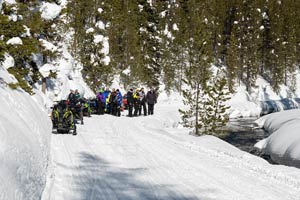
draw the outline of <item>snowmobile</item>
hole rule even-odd
[[[53,132],[62,133],[70,133],[70,131],[73,135],[77,135],[75,121],[73,112],[71,110],[67,104],[65,100],[63,100],[54,105],[53,108],[51,116],[53,128]]]

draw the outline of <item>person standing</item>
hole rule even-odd
[[[134,106],[134,116],[137,116],[140,108],[140,100],[139,93],[139,89],[136,89],[135,93],[133,94]]]
[[[122,94],[119,90],[118,88],[116,91],[117,96],[116,94],[117,102],[117,109],[116,116],[120,117],[121,115],[121,111],[122,99],[122,97],[123,99]]]
[[[101,89],[100,88],[99,92],[96,97],[97,97],[97,106],[98,104],[97,109],[97,113],[101,115],[105,114],[104,113],[105,104],[105,100],[103,94],[103,90]]]
[[[144,88],[141,88],[141,91],[139,93],[141,106],[140,104],[139,113],[140,116],[142,112],[142,108],[143,110],[144,117],[145,116],[147,116],[146,100],[146,96],[144,90]]]
[[[68,102],[71,107],[75,107],[76,102],[75,91],[71,89],[67,99]]]
[[[111,94],[110,92],[109,100],[110,114],[111,114],[116,116],[117,114],[117,108],[118,104],[117,93],[115,89],[113,87]]]
[[[127,93],[127,97],[128,111],[128,117],[132,117],[134,115],[132,114],[134,101],[133,96],[133,90],[131,87],[130,89]]]
[[[83,101],[79,92],[77,88],[75,91],[75,97],[76,101],[75,110],[78,115],[82,125],[83,123],[84,125],[83,118]]]
[[[108,102],[109,104],[108,100],[109,102],[109,97],[111,92],[107,86],[105,90],[102,94],[103,94],[105,111],[106,113],[110,113],[109,107]]]
[[[154,106],[157,102],[157,96],[154,90],[153,89],[152,87],[149,92],[148,90],[146,97],[146,100],[148,104],[148,115],[153,115],[154,113]]]

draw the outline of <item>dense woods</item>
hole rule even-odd
[[[184,79],[196,68],[200,69],[197,75],[204,83],[208,77],[200,73],[207,73],[212,63],[218,67],[225,67],[227,80],[231,91],[234,91],[234,84],[243,82],[250,93],[256,77],[259,75],[269,81],[274,89],[278,91],[280,85],[284,84],[290,87],[291,91],[295,90],[295,75],[299,62],[300,46],[300,28],[298,11],[300,7],[300,2],[291,0],[281,1],[257,0],[253,1],[245,0],[222,1],[210,0],[151,0],[114,1],[106,0],[89,0],[83,1],[71,0],[63,11],[68,20],[63,23],[56,22],[67,31],[72,31],[74,37],[70,45],[70,49],[77,61],[84,65],[83,74],[89,85],[96,89],[99,85],[111,83],[115,75],[120,74],[122,83],[126,86],[136,82],[158,87],[161,82],[165,83],[167,90],[174,89],[181,91]],[[51,27],[52,22],[40,19],[38,9],[39,1],[17,1],[17,6],[2,5],[0,22],[2,27],[1,31],[0,52],[2,59],[6,51],[16,58],[16,63],[20,69],[31,63],[30,55],[41,50],[38,38],[43,38],[61,40],[62,38],[55,38],[55,28]],[[30,28],[31,36],[24,37],[24,44],[14,48],[4,42],[10,38],[23,35],[25,26]],[[103,52],[103,40],[109,43],[109,52]],[[28,76],[29,71],[34,71],[34,66],[28,70],[28,66],[20,75]],[[12,14],[22,16],[10,23]],[[105,56],[109,56],[110,62],[105,61]],[[95,37],[101,35],[100,39],[96,41]],[[54,55],[48,55],[49,59]],[[93,31],[88,31],[91,27]]]
[[[110,67],[105,67],[101,62],[89,67],[89,59],[81,58],[81,62],[85,63],[86,75],[90,78],[91,71],[96,77],[101,77],[101,80],[94,80],[97,84],[102,81],[108,82],[112,80],[114,74],[120,74],[125,85],[135,81],[142,82],[148,85],[158,87],[160,81],[165,82],[167,90],[176,88],[181,91],[182,81],[191,72],[192,68],[200,68],[199,73],[206,73],[212,64],[218,67],[225,67],[230,90],[234,91],[234,83],[244,82],[249,93],[258,74],[269,81],[276,92],[281,84],[287,85],[293,90],[295,89],[294,80],[299,58],[300,27],[297,22],[300,17],[297,11],[300,7],[300,2],[290,0],[284,1],[270,1],[266,0],[246,1],[186,0],[148,1],[144,0],[128,1],[114,1],[88,0],[81,3],[75,0],[70,3],[72,9],[69,14],[77,24],[70,23],[71,28],[78,29],[78,34],[74,46],[78,46],[83,55],[87,54],[84,50],[90,51],[88,46],[93,45],[88,39],[88,35],[84,30],[95,26],[98,21],[102,21],[106,26],[102,33],[108,36],[110,48],[109,55],[111,59]],[[197,74],[205,82],[208,77],[202,74]],[[130,69],[130,73],[122,73],[125,69]],[[97,12],[99,6],[103,9],[102,13]],[[103,74],[108,77],[103,79]],[[79,11],[78,15],[73,13]],[[94,74],[99,72],[99,76]]]

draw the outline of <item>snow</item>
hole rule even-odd
[[[231,107],[228,112],[230,118],[249,117],[257,117],[262,114],[266,114],[271,110],[278,111],[294,107],[298,107],[299,103],[294,100],[296,99],[288,99],[292,94],[292,97],[300,97],[300,89],[298,89],[293,94],[287,86],[281,85],[278,94],[274,92],[274,91],[269,83],[261,77],[258,77],[256,81],[255,86],[251,88],[251,95],[246,90],[246,86],[242,83],[235,88],[236,92],[232,95],[231,99],[226,104]],[[297,80],[297,85],[300,85],[300,75],[297,75],[296,82]]]
[[[49,118],[42,107],[38,105],[44,104],[38,99],[44,99],[39,95],[30,96],[22,90],[10,90],[4,83],[14,82],[14,78],[9,75],[5,68],[7,68],[0,65],[0,77],[5,81],[0,83],[0,164],[0,178],[1,182],[0,189],[0,199],[6,200],[7,199],[31,199],[35,200],[40,199],[45,185],[50,146],[51,123]]]
[[[109,56],[105,56],[101,61],[102,61],[104,65],[109,65],[109,64],[111,60]]]
[[[174,23],[172,28],[173,28],[174,31],[179,31],[179,29],[176,23]]]
[[[102,8],[98,8],[97,12],[98,11],[100,14],[104,11],[103,10]]]
[[[89,33],[93,33],[95,31],[94,28],[90,28],[86,30],[87,35]]]
[[[4,60],[1,64],[5,69],[7,69],[14,66],[15,64],[13,57],[7,53],[6,52],[4,56],[5,58]]]
[[[30,28],[25,25],[23,25],[25,31],[22,35],[22,37],[31,37]]]
[[[272,159],[276,162],[287,165],[293,166],[300,167],[300,136],[299,132],[300,128],[300,110],[287,110],[289,111],[284,111],[267,115],[261,118],[256,121],[259,126],[264,128],[271,134],[268,138],[263,140],[256,144],[256,147],[266,154],[270,155]]]
[[[48,50],[52,52],[53,52],[57,51],[57,47],[53,44],[52,43],[47,41],[43,39],[39,39],[39,40],[44,48],[46,49],[44,50]]]
[[[61,199],[67,200],[86,199],[190,199],[255,200],[259,199],[270,200],[298,200],[300,196],[300,170],[295,168],[277,165],[272,165],[260,158],[244,152],[217,138],[212,136],[195,137],[188,134],[188,129],[178,127],[179,116],[178,109],[182,104],[179,94],[169,96],[162,92],[155,107],[155,114],[151,116],[130,118],[126,117],[127,111],[119,118],[110,115],[85,117],[85,124],[78,127],[78,136],[54,134],[51,141],[51,150],[52,160],[46,188],[43,194],[42,200]]]
[[[17,3],[16,2],[15,0],[4,0],[2,1],[9,5],[13,5]]]
[[[18,20],[18,16],[15,14],[10,14],[8,17],[10,21],[17,22]]]
[[[50,71],[54,72],[56,71],[56,67],[54,65],[47,63],[45,64],[41,67],[39,68],[39,72],[41,73],[44,78],[45,76],[45,78],[49,76],[50,72]]]
[[[49,100],[46,106],[48,107],[48,112],[50,112],[50,107],[54,104],[50,101],[57,101],[62,99],[66,99],[70,92],[70,89],[78,89],[81,95],[87,98],[95,96],[94,92],[90,89],[84,81],[82,77],[81,71],[83,67],[80,63],[76,62],[70,53],[67,45],[72,36],[70,31],[66,34],[62,34],[62,36],[65,40],[56,46],[49,42],[42,40],[46,47],[52,49],[58,48],[57,49],[58,52],[61,52],[61,56],[60,56],[54,61],[45,65],[42,64],[42,58],[38,55],[34,55],[35,62],[38,64],[39,70],[45,78],[49,75],[50,70],[57,72],[57,79],[48,79],[47,82],[51,87],[47,88],[46,95]],[[35,85],[40,91],[41,89],[41,85]]]
[[[23,43],[20,37],[14,37],[10,39],[6,42],[6,44],[15,45],[23,45]]]
[[[42,18],[46,20],[52,20],[59,16],[60,13],[62,9],[63,8],[55,3],[53,3],[43,2],[43,3],[40,9],[41,15]]]
[[[103,42],[104,38],[104,36],[102,35],[94,35],[94,43],[97,44],[101,42]]]
[[[103,50],[102,48],[101,53],[105,54],[103,55],[108,55],[109,53],[109,38],[108,37],[104,37],[103,40]]]
[[[98,21],[95,26],[102,30],[106,29],[105,28],[105,25],[102,21]]]
[[[131,71],[130,68],[128,68],[122,71],[122,73],[126,75],[130,75]]]
[[[230,108],[228,111],[229,117],[231,118],[248,117],[259,116],[261,111],[261,108],[256,104],[252,101],[250,96],[246,91],[245,87],[241,86],[237,88],[237,91],[227,103],[230,107]]]

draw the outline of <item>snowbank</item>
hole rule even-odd
[[[257,117],[261,115],[284,110],[290,109],[299,108],[298,98],[300,95],[300,89],[297,88],[296,92],[292,92],[287,86],[281,85],[278,94],[274,92],[274,91],[269,83],[261,77],[259,76],[256,81],[255,86],[251,88],[251,94],[247,93],[246,87],[242,82],[236,89],[236,93],[233,94],[231,98],[226,104],[231,107],[228,113],[230,118],[251,117]],[[300,84],[300,75],[297,75],[296,82]]]
[[[8,199],[12,200],[17,199],[40,199],[45,185],[48,159],[49,153],[49,148],[51,129],[51,122],[42,107],[43,96],[37,95],[31,96],[21,90],[12,90],[8,88],[6,84],[15,81],[2,65],[0,65],[0,76],[2,80],[0,83],[0,161],[0,178],[1,182],[0,189],[0,199]]]
[[[229,116],[230,118],[249,117],[259,116],[261,111],[261,108],[256,104],[253,101],[249,95],[246,91],[245,87],[240,86],[240,87],[237,88],[237,91],[227,103],[230,107],[230,108],[228,111]]]
[[[287,110],[289,111],[284,111],[267,115],[261,118],[256,121],[259,126],[267,130],[271,134],[268,138],[263,140],[254,145],[258,148],[263,152],[271,156],[272,160],[279,163],[291,166],[300,167],[300,136],[299,132],[300,128],[300,110]]]

